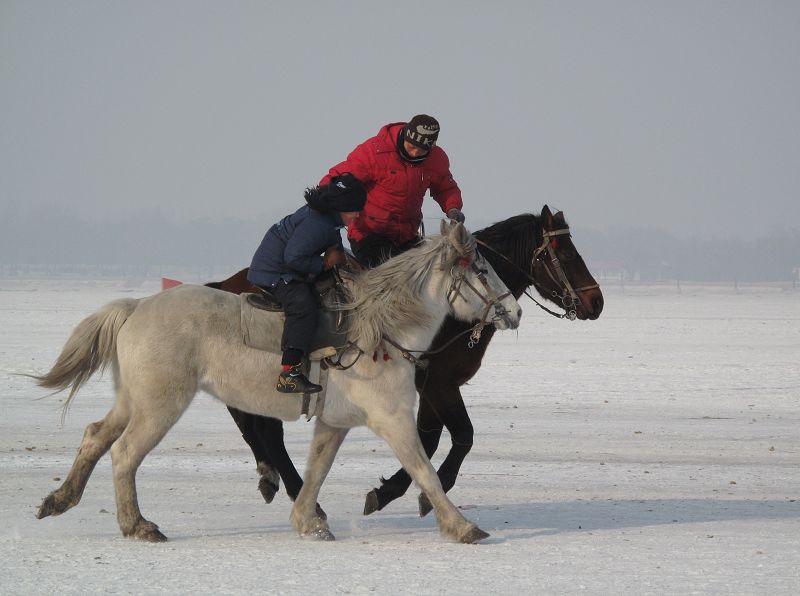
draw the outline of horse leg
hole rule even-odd
[[[463,543],[474,543],[490,536],[464,517],[447,497],[432,465],[425,454],[417,432],[412,413],[409,411],[407,415],[397,413],[387,418],[388,424],[369,423],[370,428],[385,440],[394,451],[404,468],[428,497],[434,508],[441,533]]]
[[[45,498],[35,515],[39,519],[52,515],[58,515],[65,512],[79,503],[89,478],[97,462],[108,450],[112,444],[122,433],[128,421],[128,414],[118,400],[102,421],[92,423],[87,426],[79,449],[71,469],[64,483]]]
[[[283,424],[282,420],[266,417],[259,417],[257,428],[258,436],[264,454],[271,464],[274,470],[283,478],[287,494],[291,500],[295,500],[302,486],[302,479],[292,463],[285,446]]]
[[[432,394],[431,390],[423,390],[420,396],[419,409],[417,419],[417,428],[425,452],[429,459],[433,456],[438,446],[442,431],[443,425],[431,404]],[[367,495],[363,514],[368,515],[383,508],[391,502],[404,495],[411,484],[411,478],[404,468],[400,468],[395,474],[388,479],[381,478],[381,486],[370,491]]]
[[[286,449],[284,438],[283,421],[267,417],[258,417],[257,435],[261,442],[263,453],[271,463],[273,470],[277,471],[284,482],[286,491],[291,500],[295,501],[303,485],[303,481],[296,469]],[[324,519],[328,516],[317,502],[316,507],[318,515]]]
[[[448,492],[454,485],[463,462],[473,445],[474,429],[464,403],[458,387],[452,387],[440,392],[440,411],[443,421],[451,436],[452,445],[448,454],[438,470],[438,475],[444,491]],[[432,507],[425,493],[421,493],[418,499],[420,516],[425,516],[431,511]]]
[[[254,455],[257,463],[257,470],[260,475],[258,487],[266,503],[271,503],[279,488],[280,479],[283,478],[288,496],[294,502],[302,487],[303,481],[296,469],[285,447],[282,421],[274,418],[249,414],[228,406],[229,411]],[[316,513],[324,519],[328,517],[318,503]]]
[[[279,489],[280,477],[268,454],[268,449],[263,445],[264,435],[261,431],[263,417],[241,411],[229,406],[228,410],[242,434],[243,438],[250,448],[256,461],[259,478],[258,488],[267,504],[271,503]]]
[[[147,396],[139,402],[124,431],[111,447],[112,467],[116,498],[118,522],[123,535],[151,542],[162,542],[168,539],[160,532],[157,525],[142,516],[138,503],[135,476],[138,468],[146,455],[156,446],[175,423],[186,408],[194,395],[195,389],[184,390],[184,395],[163,395],[164,388],[157,399],[159,403],[150,408],[146,407]]]
[[[294,528],[302,535],[308,535],[320,540],[335,540],[326,520],[317,513],[317,499],[322,485],[331,467],[337,452],[347,434],[349,429],[333,428],[317,418],[311,444],[302,487],[295,502],[290,516]]]

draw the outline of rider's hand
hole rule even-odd
[[[459,223],[464,223],[465,217],[461,210],[457,208],[450,208],[446,214],[449,219]]]
[[[331,246],[325,252],[323,258],[324,269],[327,270],[332,268],[335,266],[343,264],[346,262],[346,256],[343,250],[338,246]]]

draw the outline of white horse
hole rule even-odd
[[[110,303],[82,321],[72,333],[53,368],[45,375],[36,378],[42,386],[59,390],[72,386],[65,411],[76,391],[99,368],[112,364],[116,401],[103,420],[88,425],[75,461],[64,483],[44,499],[36,517],[58,515],[77,505],[96,462],[110,447],[118,520],[123,535],[154,542],[167,540],[155,524],[142,517],[137,500],[135,474],[142,461],[180,417],[200,388],[239,410],[286,420],[298,419],[301,396],[290,396],[274,391],[281,355],[245,347],[241,337],[239,296],[205,287],[184,285],[144,299],[122,299]],[[414,417],[415,400],[414,367],[392,344],[411,350],[427,348],[448,313],[464,321],[483,320],[501,329],[518,327],[521,309],[489,264],[475,251],[475,240],[462,225],[442,226],[442,234],[356,277],[347,284],[353,301],[341,306],[352,319],[349,337],[366,355],[347,370],[329,370],[325,408],[316,422],[302,489],[291,511],[291,522],[299,534],[332,541],[333,535],[316,507],[319,490],[350,427],[366,425],[390,445],[400,462],[432,502],[442,534],[462,542],[473,543],[489,535],[463,517],[447,497],[419,440]],[[384,338],[391,358],[387,361],[370,357]]]

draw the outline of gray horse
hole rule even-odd
[[[302,398],[276,393],[272,380],[279,369],[280,355],[246,347],[241,340],[239,296],[200,286],[180,286],[148,298],[114,300],[76,326],[51,371],[37,379],[42,386],[61,390],[72,387],[64,411],[77,391],[98,369],[111,364],[117,400],[104,419],[89,425],[66,481],[44,499],[36,517],[58,515],[77,505],[95,464],[110,447],[119,523],[123,535],[154,542],[166,540],[156,524],[143,518],[136,498],[135,473],[146,455],[159,443],[201,389],[242,411],[293,421],[300,417]],[[316,422],[302,489],[291,511],[291,523],[300,534],[330,540],[334,537],[316,507],[319,490],[350,427],[365,425],[386,441],[433,505],[442,534],[468,544],[489,536],[463,516],[447,497],[420,442],[414,418],[415,368],[396,348],[427,349],[448,313],[463,321],[482,320],[502,329],[517,328],[522,310],[488,263],[475,251],[475,240],[461,224],[443,225],[441,235],[347,282],[352,301],[340,306],[350,318],[349,340],[368,355],[384,344],[391,359],[359,358],[349,370],[329,370],[325,407]],[[274,334],[281,335],[281,318],[274,317]]]

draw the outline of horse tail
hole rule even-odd
[[[73,397],[79,389],[98,369],[103,370],[116,356],[117,333],[136,308],[139,300],[127,298],[111,302],[79,323],[65,344],[60,355],[50,371],[42,376],[31,375],[42,387],[54,389],[56,393],[72,386],[62,412],[62,423]]]

